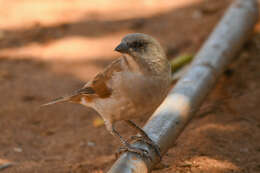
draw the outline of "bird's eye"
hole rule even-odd
[[[135,41],[135,42],[132,43],[131,47],[135,48],[139,48],[143,46],[144,45],[140,42]]]

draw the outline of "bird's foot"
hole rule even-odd
[[[139,142],[143,142],[149,145],[154,149],[156,153],[159,157],[160,161],[162,160],[161,152],[160,147],[149,138],[145,138],[142,136],[131,136],[131,141],[132,139],[131,143],[141,141]]]
[[[120,147],[116,153],[116,157],[118,158],[122,153],[126,152],[130,152],[135,153],[139,155],[144,158],[149,159],[150,161],[152,160],[150,156],[149,155],[148,151],[144,149],[131,146],[130,144],[126,144],[124,147]]]

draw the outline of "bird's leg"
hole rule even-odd
[[[143,149],[131,146],[128,142],[129,141],[125,140],[116,130],[115,131],[114,124],[109,122],[105,122],[107,128],[110,133],[114,136],[118,137],[120,140],[120,141],[124,146],[125,147],[121,147],[116,154],[117,158],[121,153],[126,152],[131,152],[136,153],[143,157],[145,157],[151,160],[150,156],[149,156],[147,151]]]
[[[141,136],[133,136],[132,135],[131,140],[136,141],[140,141],[144,142],[148,144],[153,148],[160,158],[161,161],[161,155],[159,146],[151,140],[144,130],[142,129],[133,122],[129,120],[126,120],[126,123],[130,126],[132,127],[139,132]]]

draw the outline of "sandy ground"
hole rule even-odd
[[[111,166],[115,160],[114,154],[120,144],[106,130],[104,126],[96,127],[93,123],[97,116],[96,112],[83,106],[71,104],[62,104],[41,109],[37,106],[53,98],[70,92],[80,87],[96,73],[101,70],[113,59],[119,56],[113,49],[124,35],[131,32],[142,32],[155,36],[162,44],[170,59],[183,53],[195,54],[224,12],[231,0],[186,0],[170,1],[162,0],[140,1],[134,0],[114,1],[68,0],[14,0],[10,1],[0,0],[0,7],[0,109],[0,165],[10,161],[16,164],[1,171],[8,173],[42,173],[46,172],[59,173],[99,173],[106,172]],[[223,75],[197,114],[178,139],[175,146],[164,156],[163,161],[168,167],[154,172],[167,173],[173,172],[180,173],[260,173],[260,61],[259,57],[260,49],[260,25],[257,25],[254,33]],[[119,122],[117,127],[124,136],[135,134]],[[140,125],[144,125],[146,118],[135,120]]]

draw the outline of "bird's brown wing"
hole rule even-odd
[[[115,72],[119,72],[123,70],[122,63],[122,62],[124,58],[119,58],[113,61],[112,62],[112,63],[107,66],[104,71],[97,74],[92,81],[83,87],[83,89],[86,88],[90,87],[91,88],[94,90],[95,94],[101,98],[105,98],[109,97],[112,93],[112,88],[109,88],[108,85],[108,81],[112,79],[112,77]]]
[[[97,96],[100,98],[105,98],[109,97],[112,93],[112,88],[109,88],[107,84],[108,82],[112,77],[115,72],[119,72],[123,70],[122,65],[122,58],[117,58],[119,59],[114,60],[111,64],[106,67],[104,71],[97,74],[92,81],[89,82],[82,88],[69,95],[57,98],[52,101],[42,105],[43,106],[45,106],[69,101],[72,102],[79,103],[81,102],[81,98],[84,97],[86,101],[90,101]]]

